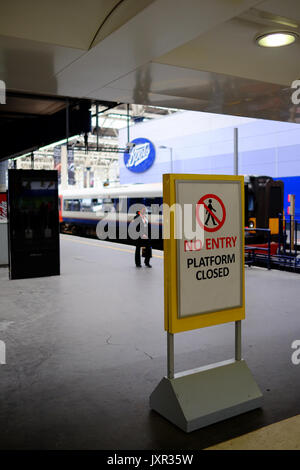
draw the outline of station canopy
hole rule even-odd
[[[8,91],[118,103],[140,104],[294,122],[298,120],[298,108],[291,100],[291,84],[300,77],[299,62],[300,42],[298,38],[292,45],[275,48],[263,48],[255,39],[260,35],[272,30],[293,32],[296,38],[299,34],[300,5],[298,0],[245,0],[235,1],[203,0],[187,0],[183,2],[171,0],[128,0],[42,1],[2,0],[1,5],[0,28],[0,79],[4,81]]]

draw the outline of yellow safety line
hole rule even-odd
[[[295,416],[272,424],[243,435],[207,448],[205,450],[300,450],[299,435],[300,414]]]
[[[110,245],[104,244],[98,244],[85,241],[77,240],[75,240],[67,236],[65,236],[61,239],[83,244],[97,247],[101,247],[108,248],[113,250],[126,252],[129,253],[134,253],[134,250],[125,249],[117,247]],[[163,256],[154,254],[153,257],[163,259]]]

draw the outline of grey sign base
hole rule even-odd
[[[244,360],[239,361],[229,360],[194,370],[177,374],[171,379],[164,377],[150,396],[150,407],[186,432],[190,432],[195,430],[262,406],[262,394]]]

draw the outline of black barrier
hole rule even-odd
[[[299,220],[291,217],[285,219],[280,213],[279,226],[279,236],[278,240],[279,244],[279,248],[278,253],[274,261],[283,269],[295,270],[295,272],[299,272],[300,268],[300,259],[298,253],[298,232]],[[293,242],[294,247],[292,250],[292,243]],[[293,223],[295,228],[292,230]]]
[[[56,275],[60,274],[59,234],[58,189],[57,170],[8,170],[8,202],[9,244],[9,273],[10,279],[16,279]]]
[[[253,246],[249,245],[245,245],[245,254],[246,255],[245,263],[249,265],[251,264],[255,265],[258,262],[262,261],[266,264],[268,269],[271,269],[271,233],[270,229],[258,228],[245,228],[245,232],[256,232],[263,233],[267,235],[267,247],[256,245]]]
[[[300,272],[300,257],[298,254],[298,232],[299,220],[294,219],[294,229],[292,230],[291,218],[285,220],[280,213],[279,216],[279,231],[277,240],[273,240],[273,242],[277,243],[276,254],[271,252],[271,234],[270,229],[252,228],[245,228],[246,233],[252,232],[265,233],[265,236],[267,247],[256,245],[246,244],[245,249],[245,263],[248,265],[261,265],[265,266],[269,269],[273,268],[292,271],[296,272]],[[292,249],[291,237],[294,237],[294,249]]]

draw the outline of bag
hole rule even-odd
[[[152,247],[142,247],[142,257],[145,258],[147,253],[148,250],[148,254],[149,258],[152,258]]]

